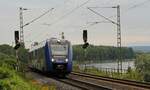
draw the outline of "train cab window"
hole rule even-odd
[[[66,44],[51,44],[51,49],[53,57],[54,56],[66,56],[68,53],[68,45]]]

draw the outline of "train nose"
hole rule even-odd
[[[55,68],[60,69],[64,69],[64,65],[57,65],[57,67]]]

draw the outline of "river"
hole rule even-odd
[[[112,61],[114,62],[106,62],[96,63],[86,64],[86,67],[94,67],[98,69],[116,69],[117,71],[117,67],[118,65],[116,61]],[[132,61],[123,61],[122,64],[122,69],[127,70],[129,66],[130,67],[133,69],[135,68],[134,60],[130,60]],[[84,69],[85,68],[85,64],[81,64],[83,65],[80,65],[80,68]]]

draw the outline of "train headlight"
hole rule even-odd
[[[54,62],[54,59],[52,57],[51,61]]]
[[[66,57],[65,61],[68,62],[68,59]]]

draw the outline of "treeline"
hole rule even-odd
[[[119,48],[111,46],[100,46],[88,45],[90,46],[86,49],[86,53],[84,53],[84,48],[83,50],[82,45],[73,45],[73,60],[85,60],[85,54],[86,56],[86,60],[116,60],[118,58],[119,54],[118,55],[119,51]],[[121,52],[122,58],[125,59],[133,59],[135,56],[135,54],[133,50],[131,49],[133,48],[123,47],[122,46]]]
[[[0,53],[2,53],[6,55],[8,55],[12,57],[16,57],[16,53],[14,49],[15,48],[6,44],[2,44],[4,45],[0,45]],[[28,49],[26,49],[22,47],[21,46],[18,50],[18,57],[21,62],[25,62],[25,64],[28,60]]]

